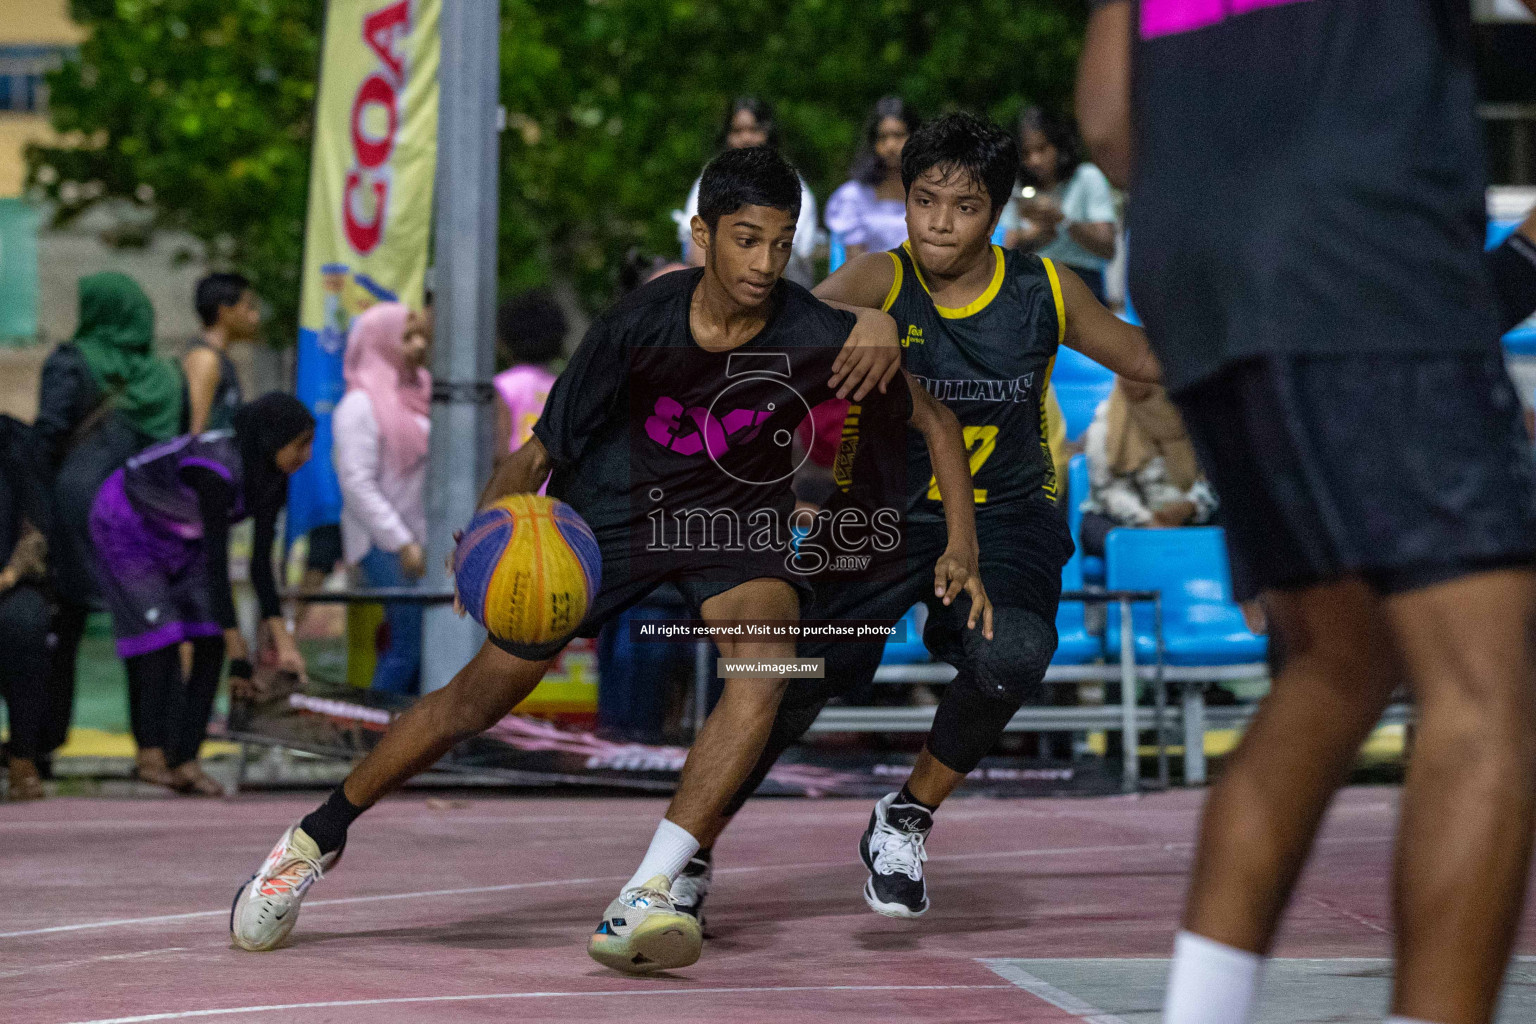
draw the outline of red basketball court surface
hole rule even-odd
[[[865,909],[855,845],[870,811],[867,800],[758,800],[718,848],[704,957],[693,968],[645,980],[610,973],[585,957],[585,937],[640,855],[665,804],[656,799],[401,797],[387,801],[355,825],[346,858],[310,895],[289,947],[262,955],[233,950],[226,934],[230,899],[285,827],[316,803],[321,794],[198,802],[181,799],[65,799],[6,808],[0,818],[0,1014],[10,1024],[202,1020],[352,1024],[491,1021],[845,1022],[862,1021],[1154,1024],[1202,793],[1190,791],[1131,798],[1042,801],[957,800],[942,810],[928,849],[932,910],[918,921],[884,920]],[[1340,796],[1293,906],[1266,982],[1263,1022],[1381,1022],[1390,972],[1387,885],[1397,790],[1360,788]],[[1521,958],[1512,967],[1500,1021],[1536,1020],[1536,962]],[[1517,952],[1536,953],[1536,915],[1528,912]]]

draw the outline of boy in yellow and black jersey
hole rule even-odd
[[[995,609],[992,640],[966,628],[966,602],[936,601],[924,558],[947,543],[943,515],[924,441],[908,432],[905,573],[872,572],[869,580],[820,583],[806,619],[898,620],[915,602],[930,606],[924,639],[935,656],[954,665],[959,673],[943,694],[929,738],[905,787],[878,802],[859,850],[871,873],[863,894],[871,908],[887,916],[914,917],[927,910],[922,848],[935,810],[990,749],[1026,698],[1037,698],[1057,641],[1055,622],[1062,568],[1073,551],[1046,434],[1046,390],[1058,346],[1065,343],[1130,379],[1156,383],[1161,372],[1142,332],[1109,313],[1070,269],[1034,255],[1003,250],[989,241],[1019,169],[1019,151],[1012,135],[976,117],[951,113],[914,132],[902,155],[909,241],[895,251],[870,253],[850,261],[815,290],[822,300],[885,310],[895,318],[906,372],[958,417],[970,454],[982,579]],[[774,731],[754,774],[741,789],[719,829],[757,786],[782,751],[798,739],[830,698],[868,684],[880,662],[884,641],[801,643],[800,656],[825,658],[825,679],[794,681],[781,702]],[[707,885],[709,836],[703,853],[685,874],[700,893]]]

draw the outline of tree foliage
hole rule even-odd
[[[29,161],[32,177],[58,204],[59,215],[67,219],[96,198],[124,198],[153,209],[158,224],[187,231],[205,243],[214,262],[238,265],[256,279],[274,307],[273,338],[294,336],[322,8],[312,0],[74,0],[70,12],[90,33],[76,57],[49,78],[53,125],[85,144],[67,149],[33,148]]]
[[[681,205],[702,164],[716,149],[724,109],[732,96],[755,92],[777,104],[784,147],[822,200],[845,177],[868,107],[882,94],[900,93],[927,115],[960,106],[1010,120],[1024,101],[1062,106],[1068,99],[1086,6],[1081,0],[502,0],[501,98],[509,117],[501,148],[500,279],[506,291],[568,278],[593,307],[610,299],[615,269],[632,247],[672,255],[677,242],[669,211]],[[92,32],[81,53],[50,79],[54,125],[94,143],[81,149],[33,151],[33,179],[62,204],[65,215],[99,195],[151,199],[160,223],[183,228],[209,243],[217,257],[247,269],[279,312],[275,328],[284,337],[293,337],[321,20],[318,0],[74,0],[73,13]]]

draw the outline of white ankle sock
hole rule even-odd
[[[1177,936],[1163,1014],[1163,1024],[1250,1024],[1265,961],[1260,955],[1235,948],[1187,931],[1180,931]]]
[[[657,875],[664,875],[673,882],[700,847],[699,842],[686,829],[664,818],[657,829],[645,856],[632,878],[623,886],[623,890],[639,887]]]

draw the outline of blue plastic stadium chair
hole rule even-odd
[[[1080,665],[1098,660],[1104,654],[1101,639],[1088,631],[1085,620],[1085,604],[1080,601],[1063,601],[1059,604],[1056,619],[1058,645],[1051,664],[1064,665]],[[1064,591],[1082,589],[1081,553],[1075,553],[1063,568],[1062,587]]]
[[[896,665],[924,663],[930,661],[930,655],[924,643],[917,616],[919,606],[915,606],[907,611],[901,620],[905,627],[905,639],[900,642],[893,639],[886,643],[880,664]]]
[[[1243,664],[1264,660],[1268,640],[1249,632],[1233,599],[1223,531],[1217,527],[1190,527],[1174,529],[1116,529],[1106,539],[1107,589],[1160,590],[1163,602],[1165,664],[1176,666]],[[1150,664],[1157,659],[1153,609],[1150,603],[1139,603],[1132,609],[1133,639],[1137,662]],[[1118,604],[1109,605],[1105,637],[1106,650],[1111,659],[1120,657],[1120,610]]]
[[[1068,439],[1075,441],[1086,431],[1100,402],[1107,398],[1114,385],[1114,376],[1111,371],[1089,358],[1071,349],[1060,347],[1051,377],[1051,385],[1056,394],[1066,422]]]
[[[1503,341],[1504,348],[1507,353],[1522,356],[1536,356],[1536,325],[1518,327],[1504,336]]]
[[[1078,555],[1081,559],[1081,575],[1087,583],[1103,584],[1105,576],[1104,559],[1098,556],[1088,556],[1081,552],[1081,524],[1083,516],[1081,505],[1089,497],[1090,489],[1089,472],[1086,455],[1079,453],[1070,458],[1068,472],[1068,510],[1069,528],[1072,538],[1078,549]]]
[[[829,274],[836,271],[846,260],[846,250],[840,234],[836,232],[829,232]]]
[[[999,246],[1003,245],[1006,235],[1005,230],[1000,221],[992,235],[990,240],[991,244]]]
[[[1502,221],[1489,220],[1487,224],[1485,244],[1485,248],[1490,250],[1500,245],[1517,230],[1521,222],[1520,220]]]

